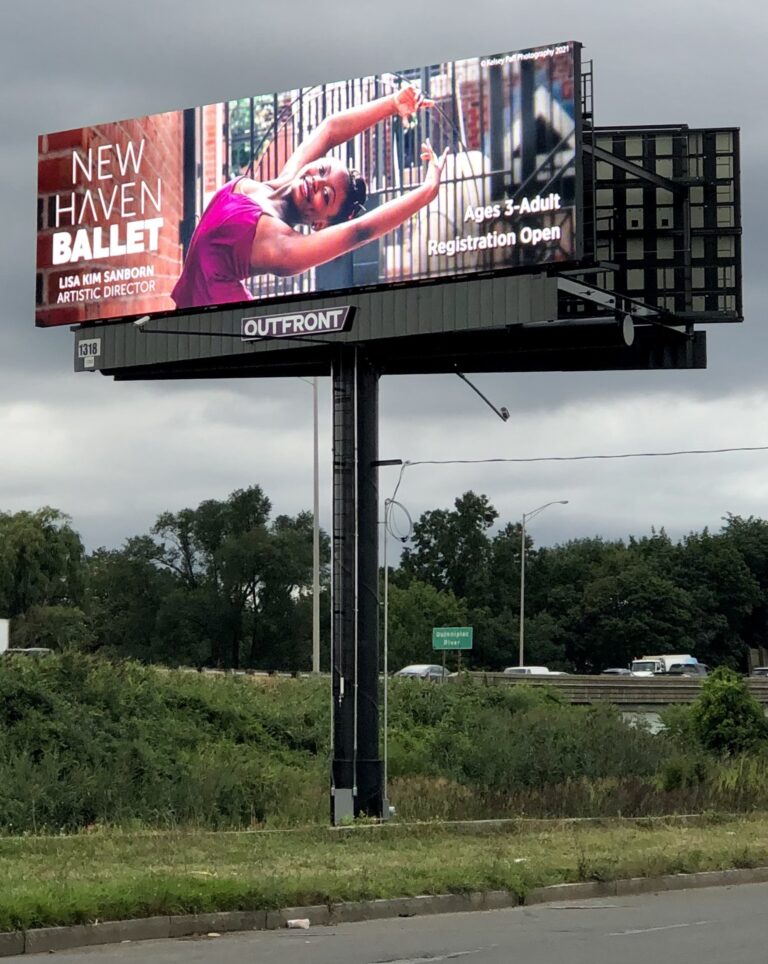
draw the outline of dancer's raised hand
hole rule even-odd
[[[400,88],[393,96],[395,110],[403,120],[407,124],[419,110],[425,108],[430,108],[434,105],[434,101],[426,97],[420,90],[409,83],[405,83]]]
[[[424,185],[430,188],[433,198],[437,195],[449,150],[448,146],[438,157],[432,146],[428,138],[422,143],[421,154],[421,159],[427,162],[428,166],[424,180]]]

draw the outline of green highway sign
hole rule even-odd
[[[473,645],[473,627],[439,627],[432,630],[432,650],[471,650]]]

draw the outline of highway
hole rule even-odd
[[[767,960],[765,910],[768,903],[768,883],[676,892],[654,895],[566,902],[506,910],[375,921],[309,929],[254,932],[170,941],[155,941],[63,952],[55,956],[67,964],[281,964],[434,964],[456,961],[460,964],[616,964],[650,964],[672,961],[678,964],[763,964]],[[51,960],[50,954],[5,958],[19,964],[42,964]]]
[[[640,677],[584,676],[572,674],[541,676],[518,676],[487,672],[474,672],[469,675],[479,683],[485,685],[515,685],[548,686],[557,690],[565,700],[574,704],[589,704],[603,701],[627,708],[645,708],[692,702],[701,695],[702,679],[660,676],[645,678]],[[768,705],[768,678],[746,678],[746,684],[753,696],[764,705]],[[451,677],[450,682],[456,681],[459,677]]]

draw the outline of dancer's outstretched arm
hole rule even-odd
[[[448,149],[438,157],[427,140],[422,146],[421,158],[429,163],[425,179],[420,186],[401,196],[391,200],[358,218],[308,234],[300,234],[275,217],[264,216],[260,219],[251,254],[251,267],[254,274],[267,273],[283,276],[299,274],[313,267],[327,262],[391,231],[432,201],[437,195]]]
[[[412,85],[406,84],[395,93],[343,111],[328,117],[297,147],[282,169],[280,177],[292,178],[307,164],[327,155],[329,151],[386,118],[397,115],[408,119],[420,109],[433,106],[434,102],[426,97]]]

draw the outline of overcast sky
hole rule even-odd
[[[386,378],[381,383],[381,457],[412,460],[555,456],[768,444],[765,385],[768,205],[763,167],[768,151],[765,7],[756,0],[546,3],[389,0],[385,3],[303,0],[210,2],[167,0],[118,4],[97,0],[29,0],[1,5],[0,26],[2,177],[0,184],[0,315],[4,335],[0,369],[0,512],[54,506],[69,514],[89,547],[119,545],[129,536],[147,531],[157,516],[258,482],[281,513],[312,507],[312,388],[299,380],[249,380],[229,383],[116,383],[97,374],[73,374],[71,332],[34,329],[36,134],[360,75],[570,40],[581,41],[593,62],[597,124],[687,124],[741,127],[745,324],[709,328],[709,370],[688,372],[478,375],[474,382],[497,404],[510,408],[510,422],[500,422],[458,378],[445,376]],[[398,497],[415,517],[428,508],[447,506],[466,488],[486,493],[506,522],[550,500],[569,499],[569,505],[552,507],[530,526],[535,542],[550,544],[581,536],[625,537],[664,527],[674,538],[706,526],[716,530],[727,513],[768,517],[768,452],[662,459],[519,465],[419,466],[407,469]],[[322,525],[330,526],[330,397],[327,383],[321,386]],[[381,494],[391,494],[397,470],[384,469]]]

